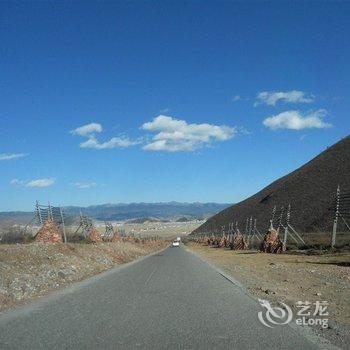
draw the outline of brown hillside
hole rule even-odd
[[[332,225],[334,210],[334,197],[338,184],[344,189],[350,189],[350,135],[343,139],[323,152],[315,158],[300,168],[274,182],[259,192],[245,200],[226,209],[215,215],[191,234],[198,234],[208,232],[219,232],[222,226],[228,227],[228,223],[238,220],[241,230],[245,228],[246,218],[252,216],[257,219],[257,227],[261,230],[267,230],[274,205],[278,207],[291,205],[292,210],[290,221],[294,228],[302,232],[330,231]]]

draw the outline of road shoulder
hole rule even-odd
[[[186,249],[195,254],[218,270],[218,272],[237,286],[241,288],[244,292],[257,301],[258,298],[267,300],[273,303],[284,302],[292,307],[293,311],[297,311],[294,303],[300,300],[314,302],[318,300],[329,300],[329,328],[325,329],[321,327],[301,327],[294,325],[297,329],[301,329],[303,334],[314,343],[317,337],[317,341],[322,347],[329,348],[331,343],[341,348],[349,348],[350,340],[348,318],[349,314],[343,310],[349,307],[346,296],[349,289],[349,280],[346,275],[347,271],[337,275],[329,273],[332,284],[324,286],[324,272],[329,266],[318,261],[313,257],[306,257],[282,255],[264,254],[252,251],[235,251],[214,248],[190,242],[186,244]],[[328,290],[332,288],[331,295],[324,294],[324,289]],[[340,266],[331,266],[331,270]],[[341,257],[338,259],[347,259],[347,257]],[[320,338],[325,339],[319,343]]]
[[[0,251],[0,313],[15,307],[29,303],[40,297],[48,295],[58,290],[72,286],[82,281],[88,280],[106,271],[113,270],[163,249],[167,246],[167,242],[163,241],[156,244],[140,244],[125,242],[93,244],[48,244],[38,243],[22,245],[2,245]]]

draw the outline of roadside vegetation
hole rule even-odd
[[[168,242],[164,240],[148,241],[141,242],[127,241],[94,244],[76,243],[59,243],[53,244],[41,243],[19,244],[0,244],[0,311],[42,295],[94,275],[118,265],[126,263],[166,247]]]
[[[28,229],[10,222],[2,224],[0,228],[0,274],[0,311],[25,302],[35,297],[44,295],[51,291],[84,279],[121,264],[126,263],[166,247],[169,243],[167,239],[161,239],[155,236],[137,237],[126,234],[114,229],[111,235],[107,236],[92,226],[88,235],[84,235],[80,230],[79,234],[74,226],[67,227],[65,234],[68,242],[63,244],[62,233],[53,221],[48,220],[40,229],[33,227]]]

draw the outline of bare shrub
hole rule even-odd
[[[66,228],[66,233],[67,241],[70,242],[75,243],[80,242],[84,242],[86,239],[82,232],[81,231],[77,232],[76,231],[77,227],[73,226]]]
[[[31,233],[25,231],[25,229],[19,225],[16,224],[12,222],[6,222],[1,224],[0,229],[0,243],[7,244],[23,243],[27,243],[33,241],[33,237],[32,237]]]

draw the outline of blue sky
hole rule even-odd
[[[272,181],[298,167],[349,133],[350,51],[348,35],[350,31],[350,2],[300,2],[156,1],[115,2],[7,2],[0,2],[0,121],[0,210],[32,210],[35,200],[64,205],[85,205],[116,202],[197,201],[236,202],[254,193]]]

